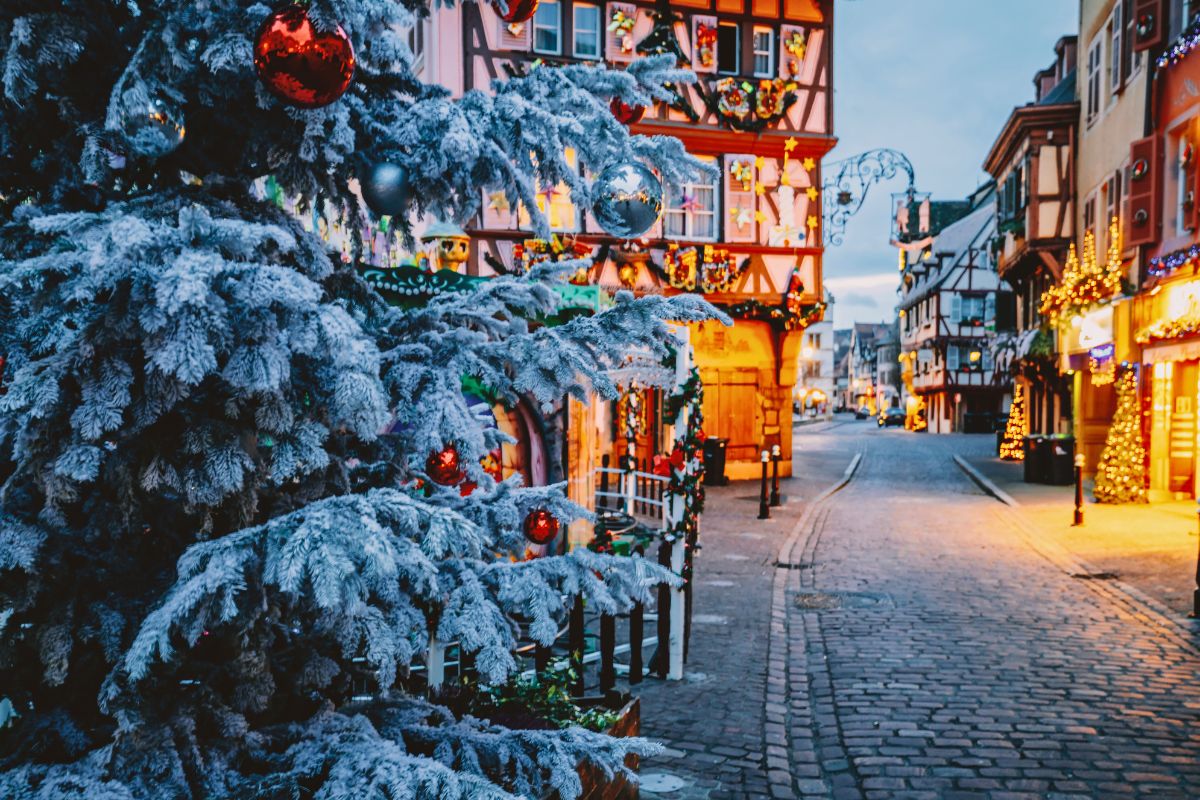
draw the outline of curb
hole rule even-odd
[[[964,459],[960,456],[954,454],[953,459],[962,471],[985,492],[1006,505],[1013,508],[1019,508],[1020,504],[1013,498],[1002,490],[993,482],[973,467]]]
[[[1200,620],[1180,619],[1177,612],[1133,586],[1119,579],[1104,582],[1084,581],[1090,589],[1124,608],[1140,621],[1168,636],[1187,649],[1200,654]],[[952,458],[963,473],[986,493],[1005,505],[1010,516],[1010,520],[1032,549],[1056,567],[1069,575],[1099,573],[1097,568],[1080,559],[1056,542],[1051,541],[1020,511],[1021,505],[957,454]]]

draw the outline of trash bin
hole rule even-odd
[[[1044,482],[1054,485],[1069,485],[1074,483],[1074,457],[1075,443],[1073,437],[1064,435],[1046,436],[1045,443],[1046,459],[1048,463]]]
[[[728,481],[725,475],[726,451],[728,440],[709,436],[704,443],[704,466],[705,470],[704,481],[705,485],[727,485]]]
[[[977,412],[968,412],[964,414],[963,425],[963,432],[970,434],[991,432],[993,427],[993,421],[991,413]]]
[[[1029,483],[1045,483],[1047,468],[1045,456],[1048,449],[1046,445],[1046,437],[1041,435],[1030,435],[1025,437],[1024,444],[1024,482]]]

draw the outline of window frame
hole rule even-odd
[[[1116,100],[1123,87],[1123,79],[1121,57],[1122,52],[1123,26],[1121,17],[1122,9],[1122,0],[1116,0],[1113,10],[1110,15],[1105,28],[1108,46],[1107,73],[1110,105]]]
[[[662,235],[666,238],[679,238],[691,241],[704,242],[718,242],[721,238],[721,199],[722,189],[720,177],[714,177],[710,182],[702,181],[689,181],[677,187],[669,187],[665,199],[662,221]],[[678,190],[680,198],[690,192],[694,194],[699,189],[711,190],[712,196],[711,209],[697,210],[689,210],[672,206],[675,196],[674,192]],[[696,232],[696,223],[698,218],[711,218],[711,235],[701,235]],[[672,222],[682,214],[683,232],[674,232],[670,230]]]
[[[741,26],[738,22],[718,21],[717,28],[718,38],[717,67],[717,73],[721,75],[739,75],[741,71],[741,50],[742,46],[741,35]],[[732,57],[733,71],[721,68],[722,62],[725,58],[725,49],[721,43],[721,29],[732,29],[734,33],[733,40],[735,45]]]
[[[533,17],[530,21],[531,47],[532,52],[545,55],[561,56],[563,52],[563,9],[564,3],[560,0],[541,0],[538,5]],[[539,30],[554,29],[556,45],[554,50],[539,47],[538,42]],[[556,21],[552,27],[544,23],[539,23],[539,14],[553,7],[556,12]]]
[[[1102,35],[1097,35],[1092,41],[1087,51],[1085,76],[1086,80],[1085,95],[1085,119],[1088,126],[1094,123],[1101,115],[1102,107],[1103,51],[1104,40]]]
[[[775,37],[775,29],[769,26],[761,25],[754,25],[751,32],[751,73],[754,78],[773,78],[777,76],[778,68]],[[758,49],[758,36],[764,33],[767,37],[767,50]],[[764,70],[758,70],[758,61],[761,55],[766,57],[766,66]]]
[[[572,6],[571,16],[572,20],[572,52],[574,57],[587,60],[600,60],[604,53],[604,22],[603,11],[598,4],[590,2],[574,2]],[[594,36],[595,53],[581,53],[579,45],[579,40],[581,29]],[[580,10],[595,11],[595,30],[583,30],[579,23]]]

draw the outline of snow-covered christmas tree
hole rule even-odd
[[[326,0],[285,8],[222,0],[195,3],[26,0],[0,14],[4,109],[0,121],[0,352],[6,359],[0,418],[0,797],[43,800],[390,797],[439,799],[577,794],[576,764],[585,759],[610,770],[647,744],[579,730],[512,731],[452,713],[400,688],[432,638],[460,641],[484,681],[501,682],[513,672],[517,620],[542,643],[551,641],[571,596],[613,613],[665,578],[657,566],[578,550],[565,557],[520,561],[523,521],[534,511],[567,520],[578,512],[556,490],[495,481],[480,461],[499,445],[498,433],[476,419],[461,388],[468,376],[503,401],[616,393],[606,373],[631,350],[663,355],[670,338],[665,321],[706,318],[712,310],[696,300],[619,297],[611,310],[551,328],[528,323],[556,309],[555,284],[580,266],[564,261],[403,312],[386,304],[293,215],[251,190],[265,176],[285,196],[347,223],[369,214],[353,187],[411,244],[410,221],[424,214],[462,225],[476,212],[486,191],[525,205],[542,235],[536,188],[565,182],[583,205],[598,192],[563,159],[568,147],[593,171],[644,163],[676,183],[700,168],[674,139],[634,137],[609,113],[611,100],[644,105],[686,79],[669,56],[643,59],[624,72],[584,66],[548,67],[459,99],[415,79],[405,38],[426,0]]]

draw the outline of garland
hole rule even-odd
[[[681,248],[674,242],[670,242],[664,255],[663,269],[669,284],[674,288],[690,292],[698,289],[703,293],[718,293],[730,291],[745,269],[745,262],[739,267],[733,254],[728,250],[712,246]]]
[[[768,305],[754,299],[736,303],[729,307],[730,313],[736,317],[768,321],[788,331],[803,329],[822,318],[826,307],[824,301],[805,306],[802,301],[804,286],[798,272],[794,271],[789,280],[789,285],[781,305]]]
[[[1189,55],[1200,43],[1200,18],[1191,24],[1169,48],[1156,60],[1156,66],[1161,69],[1176,65]],[[1139,18],[1138,22],[1139,32],[1144,26],[1153,25],[1153,21],[1147,22]]]
[[[1162,277],[1182,267],[1189,266],[1196,270],[1200,263],[1200,244],[1193,244],[1187,248],[1178,250],[1150,260],[1148,266],[1148,273],[1154,277]]]
[[[759,80],[756,84],[744,79],[729,77],[717,80],[708,96],[707,101],[710,109],[730,128],[744,132],[758,132],[777,123],[796,100],[796,83],[778,78]]]
[[[683,514],[667,534],[684,542],[685,554],[682,578],[686,582],[691,581],[693,569],[693,556],[699,531],[699,518],[704,509],[705,491],[703,483],[704,473],[704,443],[707,437],[703,429],[703,399],[704,389],[698,368],[693,364],[687,380],[667,398],[668,413],[672,419],[677,419],[682,410],[687,409],[688,417],[685,431],[676,440],[669,460],[670,478],[667,493],[683,498]]]
[[[1180,338],[1200,333],[1200,316],[1194,315],[1188,315],[1176,319],[1159,321],[1137,333],[1135,339],[1138,344],[1146,344],[1156,341]]]
[[[553,233],[550,239],[530,239],[514,244],[513,251],[514,264],[526,272],[541,263],[549,261],[556,262],[590,257],[593,255],[591,246]],[[570,282],[577,285],[588,284],[588,270],[582,267],[569,278]]]

